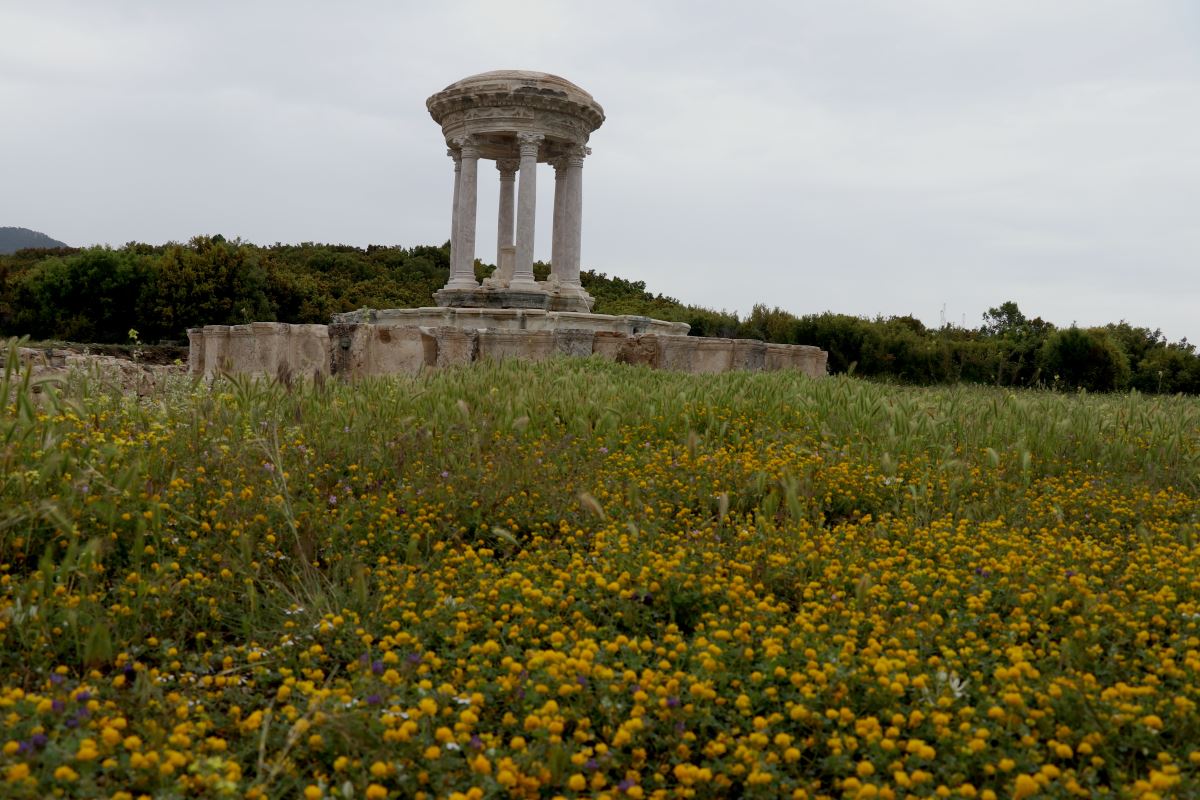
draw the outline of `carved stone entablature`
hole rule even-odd
[[[561,77],[543,72],[511,70],[499,70],[472,76],[456,82],[428,99],[427,108],[439,125],[447,114],[469,107],[480,108],[503,106],[522,106],[540,111],[561,113],[579,118],[589,123],[589,132],[599,127],[604,121],[603,109],[588,92]]]
[[[448,140],[467,135],[475,135],[481,157],[494,159],[517,157],[518,149],[514,134],[525,132],[545,135],[538,159],[542,163],[562,155],[566,146],[588,142],[589,135],[604,122],[603,110],[590,94],[566,80],[546,73],[508,70],[485,73],[461,80],[429,98],[426,106]]]

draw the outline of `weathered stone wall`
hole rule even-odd
[[[635,334],[567,328],[551,330],[475,329],[446,326],[399,325],[389,319],[374,322],[340,321],[330,325],[290,325],[272,322],[233,326],[210,326],[189,330],[189,372],[206,377],[227,373],[274,377],[283,375],[311,377],[317,374],[349,378],[393,374],[415,374],[424,369],[462,365],[481,360],[514,358],[539,361],[558,356],[598,356],[623,363],[693,373],[718,373],[733,370],[766,370],[795,369],[815,378],[826,374],[827,354],[818,347],[774,344],[750,340],[694,337],[651,333]]]
[[[65,380],[72,371],[82,371],[105,384],[118,386],[125,394],[150,395],[172,376],[183,375],[186,368],[194,375],[202,374],[190,367],[142,363],[129,359],[56,348],[44,349],[20,347],[16,349],[19,366],[29,369],[33,393],[41,393],[43,383]],[[0,346],[0,364],[7,360],[8,354],[6,348]]]

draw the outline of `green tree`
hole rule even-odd
[[[1047,381],[1055,387],[1093,391],[1115,391],[1125,387],[1130,377],[1130,368],[1126,356],[1103,329],[1083,329],[1074,326],[1054,332],[1048,337],[1039,352],[1039,364]]]

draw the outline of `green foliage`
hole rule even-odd
[[[447,797],[473,786],[485,797],[582,797],[629,782],[612,796],[781,797],[849,796],[857,783],[890,794],[1019,797],[1130,796],[1198,797],[1195,640],[1200,579],[1200,403],[1195,398],[1093,395],[957,386],[921,389],[783,372],[689,376],[585,359],[493,363],[357,383],[171,379],[142,398],[96,370],[37,385],[10,342],[0,389],[0,695],[7,703],[0,773],[4,797],[189,797]],[[910,319],[883,321],[894,336],[921,334]],[[850,758],[843,748],[854,730],[864,731]]]
[[[65,256],[51,256],[35,263],[26,271],[13,276],[14,301],[9,306],[14,319],[3,326],[6,330],[25,333],[42,338],[57,337],[81,341],[114,342],[124,341],[131,322],[138,320],[138,299],[150,276],[148,261],[129,249],[92,248]]]
[[[449,244],[409,248],[313,244],[258,246],[216,235],[160,246],[130,243],[121,248],[25,250],[0,258],[0,333],[100,343],[124,343],[129,327],[136,327],[145,342],[182,340],[187,327],[274,320],[295,323],[324,323],[337,313],[363,308],[402,308],[429,305],[432,295],[445,284],[449,269]],[[742,320],[737,314],[686,304],[673,297],[648,291],[645,283],[589,270],[581,273],[582,286],[595,298],[595,313],[642,316],[688,323],[694,336],[756,339],[769,342],[815,345],[829,352],[829,371],[915,385],[965,382],[1017,387],[1054,386],[1110,390],[1128,388],[1157,393],[1200,393],[1200,358],[1186,341],[1170,344],[1161,333],[1122,322],[1046,345],[1057,328],[1039,317],[1030,318],[1011,300],[987,310],[980,328],[943,327],[931,330],[913,316],[867,318],[829,312],[798,316],[782,308],[759,304]],[[551,269],[545,262],[534,263],[535,278],[546,280]],[[476,261],[476,278],[488,277],[495,267]]]
[[[146,258],[150,266],[147,283],[141,290],[139,320],[145,321],[147,335],[160,338],[176,336],[188,327],[206,324],[237,324],[260,320],[268,321],[274,318],[274,308],[267,295],[268,279],[256,248],[243,247],[237,242],[230,243],[219,237],[195,237],[187,246],[171,245],[159,256]]]
[[[217,235],[196,237],[187,243],[158,246],[130,243],[120,249],[94,248],[79,250],[22,251],[10,257],[0,256],[0,333],[98,343],[123,342],[132,323],[146,340],[182,339],[186,328],[206,324],[238,324],[252,321],[327,322],[332,314],[367,307],[408,307],[427,304],[432,294],[445,283],[448,272],[448,247],[357,247],[308,244],[261,247]]]
[[[1085,389],[1089,391],[1114,391],[1126,387],[1130,377],[1129,360],[1104,329],[1081,329],[1073,326],[1055,332],[1046,339],[1038,354],[1039,365],[1053,386],[1071,389]]]

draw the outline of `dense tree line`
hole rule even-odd
[[[134,243],[121,247],[27,249],[0,256],[0,334],[97,343],[127,342],[134,328],[142,341],[182,340],[188,327],[256,321],[325,322],[335,313],[361,308],[412,307],[431,304],[431,295],[447,281],[449,246],[367,247],[313,244],[258,246],[217,236],[158,246]],[[773,342],[817,345],[829,352],[830,370],[913,384],[965,382],[1105,391],[1133,388],[1143,392],[1200,393],[1200,357],[1187,341],[1168,342],[1161,333],[1122,322],[1098,328],[1059,328],[1039,318],[1030,319],[1011,301],[989,310],[979,328],[948,326],[932,330],[911,316],[869,319],[833,313],[797,316],[778,308],[757,305],[747,317],[684,304],[673,298],[646,291],[644,283],[585,270],[582,283],[596,299],[596,313],[643,315],[691,324],[693,335],[752,338]],[[477,264],[478,278],[491,274],[492,265]],[[538,262],[534,274],[544,280],[549,267]]]

